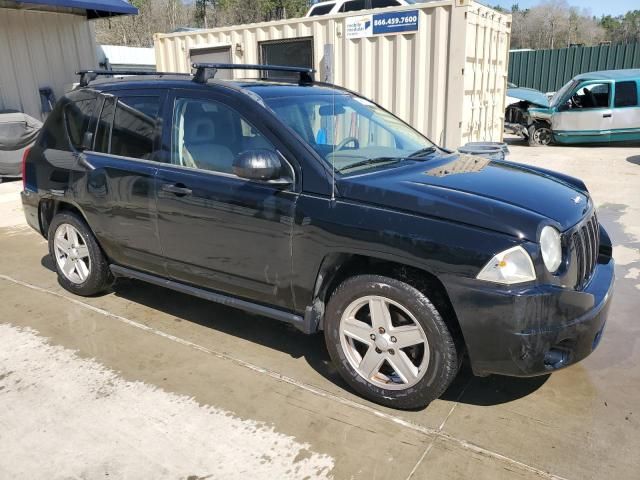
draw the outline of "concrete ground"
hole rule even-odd
[[[134,281],[120,281],[111,293],[93,298],[74,297],[58,285],[45,241],[24,224],[18,201],[19,182],[0,184],[0,453],[0,478],[230,478],[441,479],[558,479],[640,479],[640,217],[640,148],[616,147],[581,148],[563,147],[531,148],[512,142],[510,159],[556,169],[585,179],[598,206],[600,219],[613,237],[617,267],[616,293],[605,335],[597,351],[583,362],[549,376],[527,379],[471,377],[467,367],[442,398],[421,411],[399,412],[369,403],[350,392],[330,365],[321,335],[305,336],[286,325]]]

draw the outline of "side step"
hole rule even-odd
[[[310,315],[301,316],[288,312],[276,309],[259,304],[203,289],[139,271],[117,265],[110,265],[110,269],[115,277],[125,277],[132,278],[194,296],[217,303],[240,309],[250,313],[261,315],[291,324],[304,333],[310,334],[316,331],[315,325],[312,321]]]

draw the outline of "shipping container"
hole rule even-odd
[[[370,98],[391,111],[439,144],[453,149],[469,141],[497,141],[502,140],[511,16],[468,0],[447,0],[413,5],[340,14],[166,34],[155,34],[154,39],[158,71],[189,72],[193,61],[210,61],[240,63],[262,63],[313,66],[317,71],[316,78],[348,88]],[[244,71],[235,71],[227,74],[238,78],[252,75]]]
[[[0,110],[10,109],[18,110],[38,119],[44,119],[49,106],[43,104],[47,102],[46,88],[50,90],[56,98],[60,98],[77,80],[76,71],[81,69],[96,68],[97,64],[95,36],[93,26],[84,15],[9,8],[0,8]]]

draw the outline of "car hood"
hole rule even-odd
[[[548,223],[563,231],[578,223],[590,208],[590,197],[579,180],[507,161],[493,161],[483,157],[461,154],[448,154],[434,157],[428,160],[395,167],[364,171],[338,180],[339,193],[344,198],[408,212],[472,225],[535,241],[541,223]]]
[[[506,93],[507,97],[510,97],[521,100],[524,100],[532,104],[542,107],[549,107],[549,100],[547,96],[542,92],[537,90],[528,88],[519,87],[517,88],[508,88]]]

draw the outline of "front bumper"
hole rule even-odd
[[[473,371],[477,375],[500,374],[512,376],[531,376],[549,373],[577,362],[588,356],[598,346],[606,321],[613,291],[614,277],[614,261],[610,258],[607,263],[598,263],[588,285],[582,291],[570,290],[553,286],[539,286],[508,289],[471,279],[465,280],[456,279],[445,283],[461,327]]]

